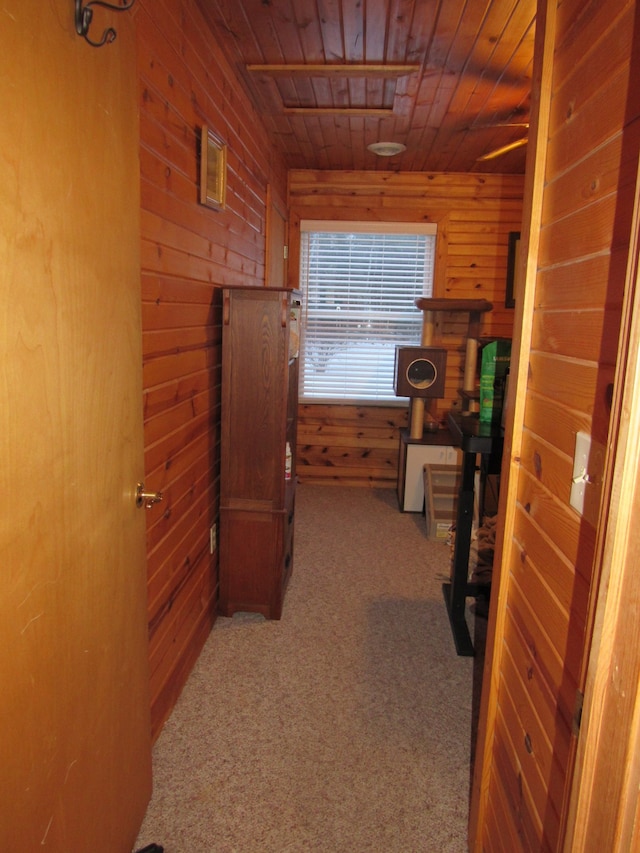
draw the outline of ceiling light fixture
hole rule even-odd
[[[386,157],[395,155],[403,152],[407,149],[404,144],[396,142],[376,142],[367,146],[368,150],[377,155]]]

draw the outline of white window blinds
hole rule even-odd
[[[301,223],[301,272],[300,285],[304,295],[301,349],[301,399],[308,401],[397,401],[393,388],[395,349],[396,345],[415,345],[420,343],[422,314],[415,306],[415,298],[432,295],[435,242],[435,226],[396,224],[319,223],[310,221]]]

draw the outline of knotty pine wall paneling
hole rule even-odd
[[[215,42],[194,0],[139,0],[135,7],[140,109],[140,126],[145,472],[147,489],[163,492],[164,500],[147,513],[148,596],[153,733],[156,737],[176,700],[215,619],[218,555],[210,553],[210,527],[218,522],[218,498],[221,341],[219,291],[224,284],[265,284],[265,228],[268,186],[283,199],[286,195],[286,169],[273,153],[266,132]],[[226,207],[220,211],[199,205],[199,133],[205,123],[226,143],[228,164]]]
[[[539,143],[541,202],[531,215],[531,245],[536,247],[527,278],[527,304],[517,378],[519,398],[525,400],[513,430],[513,448],[505,453],[510,464],[501,489],[508,517],[490,624],[501,626],[494,641],[490,634],[491,693],[484,697],[489,723],[478,739],[485,758],[477,760],[472,815],[478,802],[483,812],[475,839],[475,850],[502,849],[504,837],[519,838],[517,850],[561,850],[563,845],[576,741],[572,728],[578,690],[582,688],[591,634],[589,606],[597,584],[598,505],[597,500],[581,516],[569,505],[576,432],[585,431],[605,450],[612,430],[610,404],[615,373],[640,137],[640,101],[634,81],[633,44],[635,4],[624,0],[590,5],[540,0],[538,20],[542,40],[545,27],[546,85],[542,90],[549,125]],[[592,830],[588,849],[613,850],[612,826],[601,820],[598,840]],[[605,799],[617,797],[613,777]]]
[[[514,310],[505,307],[508,243],[509,232],[521,230],[524,176],[416,173],[291,170],[289,174],[289,285],[298,286],[300,259],[300,221],[304,219],[436,223],[438,227],[434,290],[434,296],[453,298],[485,298],[494,304],[493,311],[483,316],[482,335],[511,338]],[[301,404],[298,431],[298,476],[302,482],[345,483],[352,485],[396,487],[400,428],[407,427],[407,407]],[[448,349],[445,396],[435,404],[435,417],[444,422],[448,410],[459,408],[467,316],[453,312],[439,317],[434,342]]]
[[[395,488],[397,477],[399,430],[408,427],[407,407],[301,404],[299,408],[297,443],[298,478],[300,482],[312,482],[328,485],[366,486]]]

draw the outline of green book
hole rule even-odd
[[[511,339],[498,339],[489,342],[483,346],[481,356],[480,383],[480,399],[479,418],[481,422],[495,424],[501,422],[502,410],[504,399],[506,377],[509,370],[511,351]]]

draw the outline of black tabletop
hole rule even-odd
[[[481,422],[477,413],[462,414],[457,412],[450,412],[447,417],[449,430],[456,444],[465,452],[484,453],[494,452],[503,442],[504,432],[500,424],[493,424]]]

